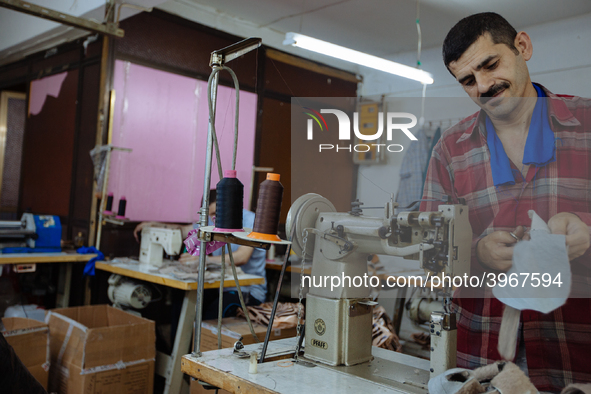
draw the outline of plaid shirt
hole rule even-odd
[[[446,131],[434,149],[430,162],[423,195],[424,199],[437,199],[450,194],[455,202],[464,197],[470,210],[469,215],[473,233],[471,275],[481,275],[486,269],[477,262],[474,248],[479,239],[497,230],[512,231],[519,225],[531,226],[527,212],[533,208],[545,222],[560,211],[576,213],[587,225],[591,225],[591,100],[577,97],[555,95],[544,89],[547,95],[549,121],[556,138],[556,160],[542,167],[530,166],[524,180],[517,168],[511,163],[513,172],[517,174],[515,185],[494,186],[489,160],[490,154],[487,144],[484,111],[479,111]],[[523,330],[529,374],[532,383],[541,391],[559,391],[572,382],[591,382],[591,302],[589,298],[572,298],[572,294],[564,306],[548,314],[527,310],[521,313],[521,326]],[[458,366],[472,369],[501,359],[497,350],[498,334],[502,317],[503,305],[491,295],[490,288],[482,298],[461,298],[462,288],[453,301],[458,313]],[[591,247],[584,255],[572,261],[573,287],[583,288],[588,295],[590,287]],[[420,211],[437,211],[438,202],[422,202]]]

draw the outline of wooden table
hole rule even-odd
[[[189,387],[183,379],[181,369],[181,356],[192,349],[191,340],[196,312],[197,289],[198,281],[176,279],[171,275],[154,272],[154,268],[146,268],[140,264],[118,263],[111,263],[102,261],[95,264],[97,269],[178,289],[184,290],[185,294],[171,356],[161,352],[157,352],[155,372],[166,379],[164,394],[173,393],[189,393]],[[245,286],[264,283],[265,279],[259,276],[241,273],[238,277],[240,287]],[[220,280],[205,283],[204,289],[220,288]],[[233,279],[225,279],[224,288],[234,287],[235,283]]]
[[[58,252],[54,253],[20,253],[0,254],[0,265],[7,264],[43,263],[79,262],[86,262],[97,256],[97,254],[83,254],[64,252]]]
[[[316,363],[314,368],[298,364],[290,364],[289,360],[269,361],[258,365],[258,374],[249,374],[249,358],[239,358],[232,354],[233,349],[224,349],[205,352],[198,358],[191,355],[184,355],[182,362],[182,371],[192,377],[233,393],[295,394],[310,393],[343,393],[347,394],[372,393],[403,393],[426,394],[430,366],[429,361],[387,350],[373,347],[374,360],[351,367],[332,367]],[[295,348],[296,341],[295,337],[269,342],[267,357],[277,354],[284,354]],[[245,352],[258,351],[262,344],[245,345]]]
[[[154,272],[154,269],[147,269],[137,264],[118,263],[114,264],[108,262],[102,261],[95,264],[96,268],[102,270],[128,277],[183,290],[197,290],[197,282],[195,281],[178,279],[170,275]],[[240,274],[238,277],[240,286],[246,286],[260,284],[264,284],[264,278],[256,275],[246,274]],[[214,289],[220,287],[220,280],[213,281],[204,283],[204,289]],[[224,280],[224,288],[236,286],[233,278]]]
[[[80,254],[73,252],[58,252],[54,253],[20,253],[0,254],[0,265],[11,264],[28,264],[51,263],[65,263],[65,271],[61,265],[58,283],[58,289],[63,288],[63,294],[57,293],[56,306],[63,308],[68,307],[71,287],[72,273],[72,264],[78,262],[87,262],[98,255],[96,254]]]
[[[281,271],[283,263],[283,260],[277,260],[271,261],[267,260],[264,268],[274,270]],[[286,272],[290,272],[301,273],[301,264],[295,265],[290,265],[286,267]],[[312,264],[304,264],[304,274],[310,275],[311,273]]]

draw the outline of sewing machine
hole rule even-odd
[[[384,206],[384,217],[366,217],[357,203],[349,213],[337,213],[331,202],[317,194],[307,194],[297,199],[290,209],[287,220],[288,237],[293,236],[293,250],[312,264],[310,291],[307,296],[305,332],[305,358],[333,366],[342,365],[349,366],[372,360],[372,306],[376,304],[369,298],[371,286],[357,286],[346,278],[367,277],[367,263],[369,254],[382,254],[416,260],[429,276],[461,276],[469,273],[472,233],[468,218],[468,207],[463,204],[442,203],[436,212],[406,212],[395,214],[396,203],[392,199]],[[432,308],[427,312],[430,317],[431,339],[431,377],[456,366],[456,337],[455,314],[450,313],[440,304],[440,311],[431,313]],[[325,276],[342,278],[341,283],[331,290],[331,284],[315,287]],[[450,297],[452,288],[443,288],[443,297]],[[432,303],[424,303],[425,308],[433,307]]]
[[[50,215],[34,215],[30,213],[24,213],[20,221],[0,221],[0,247],[1,253],[32,253],[61,252],[61,240],[62,230],[60,220],[58,216]]]
[[[178,255],[180,252],[182,243],[181,230],[177,229],[169,229],[153,227],[143,227],[141,234],[140,255],[139,260],[141,265],[160,267],[163,265],[163,250],[170,256]]]

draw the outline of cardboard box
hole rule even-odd
[[[255,343],[254,339],[251,333],[246,320],[242,318],[231,317],[222,319],[222,348],[233,347],[236,341],[241,340],[244,345]],[[217,320],[202,321],[201,342],[201,351],[217,350]],[[296,337],[296,327],[286,329],[278,329],[271,332],[270,341],[285,338]],[[197,381],[191,381],[191,394],[210,394],[214,391],[204,389]],[[267,329],[267,326],[259,324],[253,323],[253,328],[260,341],[264,341]],[[228,391],[219,389],[219,394],[230,394]]]
[[[251,333],[246,320],[241,318],[232,317],[222,319],[222,348],[233,347],[235,342],[241,340],[244,345],[255,343],[254,339]],[[202,321],[201,347],[201,351],[218,350],[217,339],[217,320]],[[287,329],[277,329],[272,331],[270,339],[271,341],[284,338],[296,337],[296,327]],[[263,342],[267,331],[267,326],[252,322],[254,330],[260,342]]]
[[[49,390],[62,394],[76,394],[80,393],[91,394],[152,394],[155,356],[155,327],[154,322],[106,305],[91,306],[57,309],[49,311],[46,318],[49,326],[51,363],[49,379]]]
[[[47,388],[50,363],[49,350],[49,329],[47,324],[32,319],[15,317],[1,319],[4,327],[2,332],[7,341],[13,348],[16,354],[29,371],[46,390]]]

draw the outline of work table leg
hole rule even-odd
[[[56,301],[56,308],[65,308],[69,306],[70,291],[71,287],[72,273],[72,262],[68,262],[66,263],[62,263],[60,264],[58,284],[58,289],[63,289],[63,293],[61,294],[58,293]]]
[[[185,292],[185,296],[183,302],[172,352],[169,361],[166,374],[166,381],[164,394],[189,393],[189,386],[183,378],[183,374],[181,371],[181,362],[182,356],[191,352],[191,339],[193,331],[193,324],[195,319],[197,290],[190,290]]]

